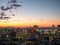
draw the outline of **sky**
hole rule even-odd
[[[42,25],[42,27],[46,26],[50,26],[54,24],[56,26],[60,24],[60,0],[16,0],[19,1],[17,3],[22,5],[23,6],[15,10],[5,12],[8,14],[6,15],[11,15],[13,12],[15,15],[16,16],[11,16],[11,19],[7,20],[1,20],[0,22],[0,26],[10,26],[21,27],[25,27],[30,26],[37,25],[41,27]],[[9,0],[0,0],[0,7],[2,5],[7,6],[10,4],[5,3]],[[20,2],[22,1],[22,3]]]

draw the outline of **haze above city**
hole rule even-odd
[[[12,26],[15,27],[27,27],[35,25],[37,25],[41,27],[49,26],[47,27],[49,27],[53,24],[56,26],[60,24],[60,0],[18,0],[18,4],[21,4],[23,6],[19,8],[13,12],[12,13],[15,13],[15,16],[14,16],[8,20],[1,20],[0,23],[0,27]],[[0,0],[0,5],[2,5],[6,6],[6,4],[9,5],[5,2],[7,2],[7,0]],[[9,15],[12,14],[9,12],[5,12]],[[23,1],[22,2],[22,3],[19,2]],[[1,11],[1,10],[0,9],[0,11]]]

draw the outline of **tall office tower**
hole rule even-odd
[[[55,31],[56,28],[55,25],[52,25],[52,28],[51,33],[54,34],[55,34],[56,29]]]
[[[60,25],[57,25],[57,33],[56,31],[57,38],[60,38]]]

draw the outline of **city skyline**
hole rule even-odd
[[[49,27],[54,24],[56,26],[60,24],[60,0],[20,0],[22,1],[24,2],[21,3],[22,7],[19,8],[12,13],[15,13],[15,17],[14,15],[11,19],[7,20],[1,20],[0,23],[0,28],[1,26],[4,27],[8,26],[21,27],[27,27],[35,25],[42,26],[42,27],[47,26]],[[6,6],[7,2],[6,4],[7,0],[0,0],[0,5],[2,5]],[[5,12],[9,15],[11,13],[9,12]],[[21,1],[19,0],[18,0],[18,4],[20,4],[20,2]]]

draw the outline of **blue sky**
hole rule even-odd
[[[16,15],[11,19],[15,19],[24,20],[28,21],[29,20],[25,20],[29,18],[30,19],[33,21],[37,21],[38,22],[42,20],[48,22],[55,22],[60,24],[60,20],[59,22],[60,18],[60,0],[20,0],[22,1],[19,0],[18,0],[18,4],[22,4],[22,7],[18,8],[16,12],[15,13]],[[5,0],[0,0],[0,5],[5,5],[7,1]],[[23,3],[21,3],[19,2],[23,1]]]
[[[22,4],[23,4],[23,7],[22,8],[24,9],[22,10],[24,14],[23,14],[23,17],[24,15],[28,17],[31,17],[31,16],[36,18],[39,18],[39,19],[46,19],[47,20],[47,19],[52,19],[53,20],[54,19],[54,20],[60,20],[59,16],[60,17],[60,0],[23,0],[23,3]],[[46,18],[48,18],[46,19]]]

